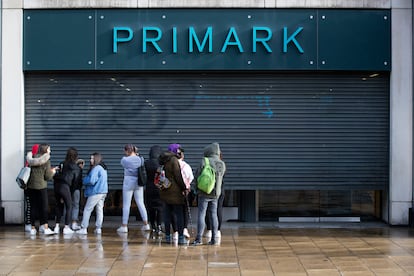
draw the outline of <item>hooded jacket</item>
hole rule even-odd
[[[48,153],[42,154],[44,155],[37,154],[32,158],[28,153],[27,160],[31,168],[30,177],[28,183],[28,188],[37,190],[46,189],[47,187],[47,181],[52,180],[54,173],[51,169],[50,159],[50,155]]]
[[[108,192],[108,182],[107,169],[105,165],[106,164],[101,163],[96,165],[95,165],[89,172],[87,176],[83,179],[83,183],[85,188],[84,196],[87,197],[99,194],[107,194]]]
[[[165,203],[169,204],[173,204],[180,205],[185,203],[184,191],[186,190],[186,186],[182,177],[179,161],[175,153],[168,151],[162,153],[159,158],[160,165],[164,165],[164,168],[166,176],[171,183],[171,185],[168,189],[160,190],[160,197]]]
[[[46,153],[40,156],[35,154],[38,157],[34,157],[34,156],[33,152],[28,152],[26,156],[26,161],[28,166],[39,166],[45,164],[50,158],[50,154],[48,153]]]
[[[144,162],[147,174],[147,179],[146,188],[145,192],[148,199],[160,199],[160,193],[159,188],[155,186],[154,182],[155,174],[159,166],[160,166],[159,161],[159,156],[161,155],[162,151],[161,147],[157,145],[155,145],[150,148],[149,157],[149,159]]]
[[[220,159],[221,152],[220,147],[218,143],[214,143],[207,145],[204,149],[204,157],[207,157],[211,166],[216,172],[216,182],[215,187],[211,193],[209,194],[197,189],[197,179],[201,172],[204,166],[204,158],[202,159],[200,164],[196,171],[194,179],[195,189],[199,195],[209,198],[219,198],[221,194],[222,186],[223,182],[223,178],[226,171],[226,167],[225,162]]]

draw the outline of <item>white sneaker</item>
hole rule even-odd
[[[43,233],[46,235],[53,235],[56,233],[53,231],[49,228],[45,228]]]
[[[142,226],[141,229],[141,230],[146,231],[150,231],[151,229],[150,225],[148,224],[146,224]]]
[[[74,232],[70,227],[66,226],[65,226],[63,230],[63,234],[65,235],[69,234],[73,234]]]
[[[77,234],[86,235],[87,235],[87,229],[85,228],[81,228],[81,229],[76,231]]]
[[[94,233],[99,235],[103,233],[102,232],[101,228],[98,228],[94,230]]]
[[[35,228],[32,228],[30,231],[30,235],[36,235],[37,232]]]
[[[128,233],[128,229],[127,226],[120,226],[117,230],[117,232],[122,233]]]
[[[72,228],[71,226],[72,230],[77,231],[75,230],[79,230],[82,228],[78,225],[79,224],[75,222],[73,223],[72,224]]]
[[[173,240],[178,240],[178,231],[177,231],[173,233]]]
[[[59,234],[60,230],[60,228],[58,224],[54,227],[54,230],[53,230],[55,234]]]
[[[24,230],[25,228],[25,232],[30,232],[32,228],[31,224],[26,224]]]
[[[44,229],[44,225],[40,225],[39,229],[39,233],[44,233],[45,227]]]
[[[205,234],[204,233],[204,237],[209,238],[213,237],[212,236],[212,230],[207,230]]]
[[[216,238],[221,238],[221,232],[219,229],[217,232]]]
[[[184,228],[183,233],[183,234],[188,240],[190,237],[190,235],[187,228]]]

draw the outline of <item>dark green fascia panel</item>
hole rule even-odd
[[[97,10],[28,10],[24,12],[24,70],[374,70],[387,71],[391,70],[391,61],[390,10],[334,10],[312,9],[166,9],[99,9]],[[256,43],[254,48],[252,29],[256,28],[256,40],[265,42]],[[190,29],[193,33],[192,50],[190,44]],[[115,43],[114,29],[117,29],[117,43]],[[146,43],[144,43],[144,27],[146,31]],[[203,41],[208,33],[210,38]]]
[[[391,14],[389,10],[318,10],[318,69],[325,70],[372,70],[391,71]]]
[[[95,42],[96,10],[26,10],[24,13],[24,23],[23,64],[24,70],[91,70],[95,69]]]

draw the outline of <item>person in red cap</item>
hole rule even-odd
[[[47,162],[48,160],[48,156],[50,159],[50,155],[44,155],[39,157],[35,157],[35,156],[38,152],[39,146],[39,144],[34,144],[32,147],[31,151],[28,152],[26,156],[25,166],[39,166]],[[29,196],[27,188],[25,191],[24,189],[25,207],[24,211],[25,223],[25,230],[26,232],[30,232],[32,228],[31,221],[31,206]]]
[[[35,228],[35,220],[39,219],[40,223],[39,232],[48,235],[55,234],[48,226],[48,212],[49,208],[48,203],[48,198],[47,181],[51,180],[56,172],[56,169],[51,167],[50,160],[50,151],[51,153],[50,145],[46,144],[40,144],[39,146],[38,153],[34,157],[40,160],[46,159],[46,162],[42,163],[41,165],[33,163],[31,159],[26,159],[31,167],[31,172],[27,187],[28,193],[30,198],[31,214],[31,220],[32,228],[30,232],[31,235],[36,235],[37,232]]]

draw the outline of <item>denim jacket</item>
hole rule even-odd
[[[87,197],[98,194],[106,194],[108,193],[108,189],[107,170],[106,170],[100,165],[96,165],[88,174],[83,180],[83,182],[85,189],[85,196]]]

